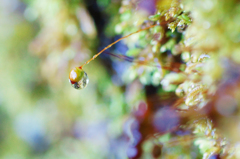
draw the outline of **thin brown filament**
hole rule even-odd
[[[198,138],[205,137],[202,135],[187,135],[180,137],[175,137],[166,142],[160,142],[158,138],[159,137],[163,135],[164,134],[154,134],[154,135],[150,137],[152,137],[156,140],[153,141],[157,142],[158,145],[164,145],[166,147],[172,147],[177,145],[181,145],[179,144],[183,145],[188,144],[194,140]]]
[[[135,60],[133,59],[135,58],[124,55],[115,54],[108,52],[103,52],[106,54],[110,55],[114,57],[116,57],[122,60],[124,60],[128,62],[134,63],[145,66],[160,68],[168,70],[175,72],[182,72],[182,71],[178,69],[180,67],[181,63],[174,63],[170,65],[172,66],[163,66],[159,64],[152,64],[148,62],[139,60]]]
[[[78,68],[83,68],[83,66],[85,66],[87,64],[91,61],[98,57],[100,54],[109,48],[113,45],[122,40],[134,34],[138,33],[142,31],[147,30],[154,27],[158,25],[159,24],[155,24],[155,25],[150,26],[139,30],[123,37],[117,40],[109,45],[103,49],[98,53],[91,58],[91,59],[86,62],[81,66]]]

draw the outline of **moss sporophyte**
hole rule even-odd
[[[156,24],[139,30],[121,38],[110,44],[102,50],[95,55],[89,60],[86,62],[81,66],[80,67],[76,67],[70,71],[69,77],[69,81],[74,88],[77,89],[81,89],[85,88],[88,84],[89,80],[87,74],[83,69],[83,67],[96,58],[102,53],[109,48],[118,42],[132,35],[140,32],[154,27],[158,25],[159,24]],[[118,55],[117,57],[119,57]]]

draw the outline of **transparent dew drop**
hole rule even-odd
[[[73,82],[72,83],[70,79],[69,82],[71,83],[72,87],[76,88],[74,89],[79,89],[79,90],[84,88],[88,85],[89,81],[89,79],[86,72],[84,70],[84,75],[83,76],[79,81],[74,83]]]

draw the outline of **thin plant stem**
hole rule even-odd
[[[132,35],[140,32],[154,27],[158,25],[159,24],[155,24],[155,25],[150,26],[139,30],[123,37],[110,44],[95,55],[89,60],[83,64],[83,65],[78,68],[82,69],[83,67],[84,66],[88,64],[88,63],[96,58],[103,52],[109,48],[113,45],[122,40]]]

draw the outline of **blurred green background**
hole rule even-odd
[[[41,159],[92,158],[126,158],[125,149],[126,139],[121,139],[123,122],[127,119],[125,115],[130,109],[128,105],[122,88],[117,81],[119,77],[111,78],[114,71],[109,69],[110,61],[109,57],[97,59],[85,68],[90,80],[88,87],[80,91],[76,90],[69,84],[68,77],[69,71],[74,67],[79,66],[99,51],[100,48],[112,42],[114,33],[114,25],[118,20],[118,10],[121,3],[120,0],[100,0],[96,1],[68,0],[0,0],[0,76],[0,158],[7,159],[30,159],[37,158]]]

